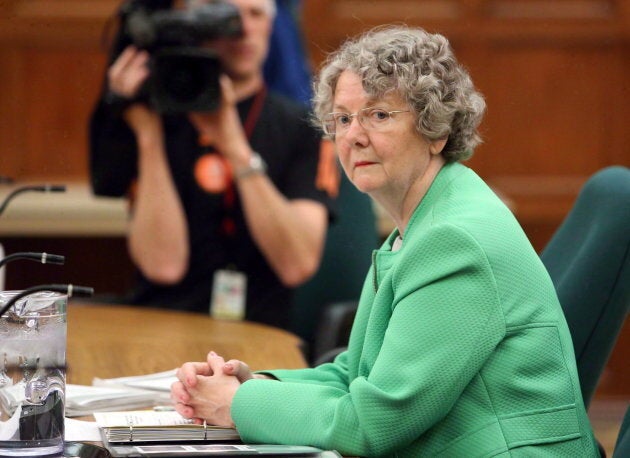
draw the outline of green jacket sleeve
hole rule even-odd
[[[324,385],[335,387],[341,390],[348,391],[348,385],[347,354],[344,352],[337,357],[334,363],[323,364],[315,368],[311,368],[295,370],[274,370],[264,371],[264,373],[270,374],[279,380],[286,382],[308,383]]]

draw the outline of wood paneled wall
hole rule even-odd
[[[536,248],[540,251],[568,211],[584,179],[600,168],[614,164],[630,165],[630,83],[630,0],[303,0],[303,26],[313,68],[317,68],[327,52],[335,49],[344,39],[378,24],[405,23],[446,35],[487,100],[489,110],[481,128],[485,140],[469,164],[507,198]],[[0,6],[0,174],[22,179],[48,177],[72,179],[87,179],[86,120],[99,88],[106,59],[101,41],[106,22],[118,6],[118,0],[3,0]]]
[[[0,2],[0,103],[0,174],[19,179],[47,177],[87,178],[87,147],[86,122],[102,80],[105,58],[101,41],[106,20],[114,11],[118,2],[113,0],[10,0]]]

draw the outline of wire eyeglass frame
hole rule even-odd
[[[367,130],[376,131],[388,125],[393,118],[395,114],[412,112],[409,110],[387,110],[374,106],[370,106],[362,109],[354,113],[336,112],[328,113],[323,119],[322,126],[325,133],[331,136],[336,136],[345,134],[350,127],[353,118],[356,118],[361,126]],[[343,118],[349,118],[344,122]]]

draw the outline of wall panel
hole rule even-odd
[[[0,99],[0,173],[19,179],[39,177],[87,178],[86,142],[86,124],[88,115],[100,85],[105,61],[102,42],[105,26],[118,1],[93,0],[89,2],[68,0],[8,0],[0,4],[0,58],[2,62],[0,81],[3,95]]]
[[[483,172],[489,175],[510,173],[518,175],[543,174],[579,175],[595,170],[606,161],[611,123],[609,116],[611,102],[608,94],[615,80],[614,72],[623,70],[616,64],[613,53],[604,48],[584,49],[569,47],[559,49],[495,46],[491,51],[493,58],[485,67],[485,76],[479,86],[488,99],[488,113],[483,125],[486,147],[482,154],[502,159],[483,164]]]
[[[86,152],[87,136],[87,119],[100,83],[100,77],[94,77],[102,72],[102,66],[94,63],[93,57],[86,51],[72,49],[67,51],[44,52],[33,50],[25,53],[25,82],[30,88],[26,95],[24,105],[29,123],[15,126],[23,131],[26,138],[24,149],[30,153],[28,160],[22,164],[21,172],[28,175],[75,177],[85,177],[87,173],[87,156]],[[32,126],[42,126],[38,135],[30,135]],[[42,109],[41,103],[46,103],[49,109]],[[68,84],[68,90],[59,90]]]

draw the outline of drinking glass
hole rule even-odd
[[[68,295],[57,292],[44,291],[33,293],[18,300],[0,319],[0,457],[62,455],[64,446],[64,415],[67,318],[66,313]],[[0,308],[5,304],[21,291],[0,291]]]

